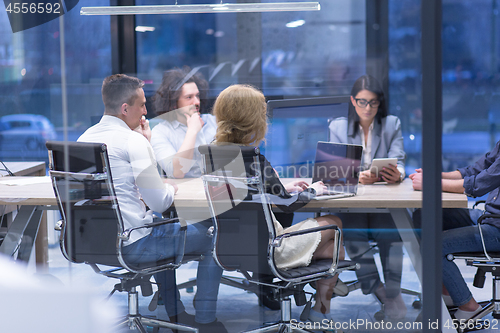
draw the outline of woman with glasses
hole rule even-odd
[[[343,117],[332,120],[329,126],[330,136],[330,142],[357,144],[363,146],[362,170],[359,176],[359,183],[367,185],[380,181],[384,181],[391,184],[401,182],[405,176],[404,164],[406,155],[403,148],[403,140],[400,120],[396,116],[388,115],[384,94],[380,84],[373,76],[365,75],[357,79],[352,88],[347,119]],[[406,316],[406,307],[400,293],[402,269],[402,243],[392,218],[390,214],[372,213],[358,213],[356,214],[337,214],[342,220],[347,221],[344,226],[344,237],[346,250],[350,257],[359,263],[361,267],[356,273],[361,283],[363,294],[375,293],[384,304],[385,315],[391,319],[400,319]],[[370,172],[370,166],[374,158],[397,158],[397,164],[379,171],[379,176]],[[370,247],[369,240],[375,240],[379,248],[385,284],[381,282]]]

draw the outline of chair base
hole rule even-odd
[[[233,287],[247,291],[252,291],[251,288],[252,288],[250,284],[246,278],[237,277],[229,276],[222,275],[220,283],[228,286]],[[193,289],[197,284],[197,279],[190,279],[189,281],[182,283],[178,284],[177,286],[179,290],[184,289],[189,293],[194,291]]]
[[[292,323],[291,318],[291,302],[290,297],[286,296],[281,298],[281,319],[279,322],[268,325],[248,331],[243,332],[248,333],[273,332],[286,333],[299,332],[315,332],[316,331],[311,331],[304,328],[300,328],[299,322]]]
[[[158,329],[161,328],[175,329],[180,331],[184,331],[198,333],[198,329],[179,324],[177,324],[162,320],[153,318],[145,317],[141,315],[128,315],[118,323],[117,328],[125,328],[127,327],[131,330],[136,330],[142,333],[146,333],[148,332],[146,328],[147,326],[155,328],[153,332],[158,332]]]
[[[471,318],[468,320],[472,320],[481,323],[481,318],[482,318],[491,313],[493,318],[496,320],[500,319],[500,275],[492,270],[493,274],[493,298],[489,301],[483,302],[479,302],[483,309]],[[476,329],[460,329],[459,327],[458,332],[460,333],[478,330]],[[486,323],[483,325],[479,324],[474,327],[484,328],[486,327]],[[490,322],[488,320],[488,325]]]
[[[271,332],[288,333],[295,332],[304,332],[308,333],[313,332],[303,329],[301,329],[297,327],[293,327],[288,323],[277,323],[250,331],[246,331],[243,333],[250,333]]]
[[[117,328],[126,327],[128,326],[129,329],[135,329],[142,333],[147,333],[146,326],[155,327],[154,332],[158,332],[158,328],[166,328],[173,329],[190,332],[198,333],[198,329],[187,326],[180,324],[172,323],[168,321],[147,317],[140,315],[138,311],[139,307],[138,300],[138,292],[136,291],[136,287],[132,287],[128,291],[128,312],[127,316],[118,323]]]
[[[481,330],[485,328],[491,326],[487,324],[481,319],[491,313],[495,319],[500,319],[500,312],[495,313],[495,307],[500,310],[500,306],[499,302],[495,303],[496,302],[492,301],[488,302],[482,302],[478,303],[484,308],[473,317],[469,319],[477,323],[475,326],[478,327],[473,329],[463,328],[458,327],[457,332],[462,333]],[[488,320],[488,323],[491,323],[491,320]]]

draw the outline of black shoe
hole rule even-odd
[[[196,322],[195,327],[199,329],[199,333],[228,333],[228,332],[224,325],[220,321],[216,320],[215,321],[210,323],[204,324],[197,323]]]

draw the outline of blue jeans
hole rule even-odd
[[[219,285],[223,270],[215,262],[211,253],[213,239],[207,236],[207,230],[212,224],[210,220],[197,223],[188,225],[186,233],[185,254],[204,254],[204,259],[199,262],[197,274],[196,319],[197,323],[209,323],[216,320],[216,305]],[[132,264],[139,264],[143,262],[152,262],[166,258],[175,257],[178,253],[182,238],[183,232],[181,232],[179,223],[175,223],[154,227],[150,234],[123,248],[124,259]],[[176,281],[175,270],[166,270],[154,275],[156,281],[160,286],[160,291],[168,316],[174,316],[186,310],[181,301]]]
[[[447,230],[457,228],[469,226],[477,224],[478,219],[484,212],[478,209],[451,208],[444,208],[443,211],[443,230]],[[418,209],[413,212],[413,216],[414,228],[420,232],[421,226],[421,209]]]
[[[450,295],[455,305],[458,306],[464,305],[472,299],[472,295],[455,262],[449,261],[446,257],[448,254],[462,252],[482,252],[483,249],[477,224],[477,219],[480,211],[476,210],[469,210],[470,216],[470,221],[473,225],[446,230],[443,233],[443,255],[442,259],[443,271],[443,283]],[[500,251],[500,229],[492,225],[484,224],[481,226],[487,251]],[[460,223],[464,222],[456,221]]]

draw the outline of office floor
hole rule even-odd
[[[374,314],[380,309],[378,304],[371,295],[364,295],[359,290],[351,292],[347,297],[336,297],[331,303],[333,318],[338,322],[350,327],[343,332],[416,332],[420,331],[414,322],[420,311],[413,308],[412,303],[416,297],[404,295],[403,298],[408,309],[405,319],[401,321],[384,321],[384,325],[374,319]],[[256,295],[225,285],[220,286],[217,316],[230,333],[243,331],[259,327],[264,323],[272,322],[279,319],[279,311],[272,311],[259,305]],[[66,285],[78,286],[96,294],[100,298],[104,299],[111,290],[116,281],[96,274],[90,267],[83,264],[69,264],[62,256],[58,247],[50,247],[49,252],[49,274]],[[409,256],[405,253],[402,287],[419,291],[420,287],[417,277],[411,265]],[[140,313],[144,315],[152,315],[162,319],[168,319],[163,306],[159,306],[155,311],[151,312],[147,308],[152,297],[140,297]],[[179,284],[196,276],[197,263],[193,262],[182,266],[177,272]],[[108,302],[110,307],[117,307],[118,311],[125,314],[127,310],[127,299],[126,294],[116,292]],[[491,298],[491,279],[489,275],[484,289],[472,288],[475,297],[480,300],[485,300]],[[181,297],[188,313],[194,314],[194,309],[192,303],[194,294],[181,290]],[[471,284],[474,276],[475,270],[460,263],[461,269],[467,281]],[[303,307],[296,307],[292,299],[292,318],[299,319]],[[355,274],[351,272],[343,272],[340,277],[344,282],[355,278]],[[237,273],[229,272],[228,275],[241,276]],[[159,332],[171,332],[165,328]],[[493,330],[484,330],[481,332],[493,332]],[[396,329],[397,325],[405,329]],[[488,319],[493,319],[489,314]]]

